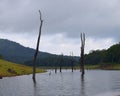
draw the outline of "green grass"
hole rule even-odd
[[[22,65],[18,64],[17,64],[3,60],[0,59],[0,77],[7,77],[12,76],[25,75],[33,73],[32,72],[32,67]],[[36,72],[39,73],[46,72],[44,71],[46,70],[42,69],[37,68]]]
[[[85,65],[85,67],[83,68],[91,70],[92,69],[98,69],[99,65]],[[78,66],[73,67],[76,69],[80,69],[80,68],[79,64]]]
[[[120,70],[120,64],[116,64],[114,67],[113,65],[114,69],[115,70]]]
[[[110,63],[106,64],[103,64],[99,65],[99,68],[107,70],[120,70],[120,64],[114,64],[116,63],[111,64]]]
[[[104,64],[100,65],[102,64],[99,64],[95,65],[85,65],[85,69],[97,69],[110,70],[120,70],[120,64],[108,64],[102,65]],[[75,66],[76,70],[77,69],[81,68],[79,66]]]
[[[99,65],[85,65],[85,69],[99,69]]]
[[[100,65],[86,65],[85,68],[88,69],[97,69],[110,70],[120,70],[120,64],[107,64],[103,65],[99,64]]]

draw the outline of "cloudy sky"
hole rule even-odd
[[[19,43],[27,47],[35,48],[36,46],[36,42],[39,29],[40,22],[39,21],[39,14],[38,10],[40,9],[42,13],[42,17],[44,21],[43,23],[41,39],[40,46],[40,51],[49,52],[55,54],[60,54],[62,53],[66,55],[69,55],[72,50],[74,54],[74,55],[79,56],[80,52],[80,33],[83,32],[86,34],[86,38],[85,53],[89,53],[90,50],[103,49],[107,48],[116,43],[120,42],[120,0],[0,0],[0,38],[3,38],[18,42]]]

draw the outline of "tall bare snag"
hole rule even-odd
[[[74,67],[73,69],[74,65],[73,67],[74,62],[74,59],[73,52],[70,52],[71,60],[71,68],[73,73]]]
[[[36,49],[34,56],[33,67],[33,77],[32,77],[34,82],[36,82],[36,61],[39,49],[39,45],[41,34],[42,25],[43,23],[41,11],[39,9],[40,19],[40,25],[38,37]]]
[[[62,68],[63,58],[63,52],[60,56],[60,72],[62,72]]]
[[[84,76],[85,73],[84,68],[84,53],[85,41],[85,33],[81,33],[81,53],[80,64],[80,68],[82,73],[81,76]]]

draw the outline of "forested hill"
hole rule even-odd
[[[120,43],[119,43],[117,44],[116,44],[112,46],[106,50],[97,50],[93,51],[88,54],[85,55],[85,63],[88,64],[98,64],[107,63],[114,64],[112,63],[116,64],[114,63],[119,64],[120,64]]]
[[[2,55],[0,55],[0,59],[2,59]]]
[[[9,61],[21,64],[27,65],[31,65],[34,63],[32,62],[35,51],[34,49],[26,47],[23,46],[18,43],[8,40],[4,39],[0,39],[0,55],[2,55],[2,58],[8,61]],[[55,64],[56,63],[58,64],[59,62],[58,61],[62,62],[59,60],[61,60],[61,56],[59,56],[57,55],[44,52],[40,52],[38,53],[38,57],[37,62],[39,67],[40,65],[47,66],[51,66]],[[63,58],[62,63],[64,65],[70,65],[71,59],[71,57],[67,56],[62,56],[62,60]],[[79,57],[74,57],[75,62],[77,60],[78,62]]]
[[[90,54],[85,54],[85,64],[91,65],[102,64],[120,64],[120,43],[116,44],[105,50],[106,49],[102,50],[94,50],[89,53]],[[71,59],[66,57],[66,58],[65,60],[65,56],[63,60],[61,58],[63,57],[59,56],[57,57],[53,57],[39,58],[37,61],[38,66],[60,66],[60,62],[61,62],[62,66],[71,66]],[[26,64],[28,65],[32,65],[33,63],[33,61],[31,60],[29,61],[27,61]],[[77,62],[75,62],[80,60],[78,60],[79,58],[77,57],[77,60],[73,63],[75,64],[77,63],[79,66],[79,62]],[[73,59],[75,60],[75,58]]]
[[[18,43],[4,39],[0,39],[0,58],[2,58],[9,61],[22,64],[28,65],[32,65],[33,63],[33,58],[35,50],[30,48],[26,47],[23,46]],[[110,63],[114,64],[112,63],[120,64],[120,43],[116,44],[105,50],[96,50],[92,51],[88,54],[85,55],[85,64],[92,64],[92,65],[104,63]],[[74,64],[79,64],[79,57],[75,57],[73,58],[69,56],[61,56],[48,53],[43,52],[39,52],[38,55],[38,57],[37,62],[38,66],[59,66],[61,62],[62,66],[71,66],[71,62],[74,61]]]
[[[31,48],[27,47],[25,47],[21,45],[18,43],[5,39],[0,39],[0,55],[2,55],[3,59],[13,62],[23,64],[25,63],[23,62],[33,59],[34,54],[35,50]],[[45,52],[39,52],[38,55],[38,57],[42,57],[51,56],[53,55]]]

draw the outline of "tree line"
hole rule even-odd
[[[39,57],[36,61],[38,67],[41,66],[45,67],[43,66],[48,67],[59,67],[60,65],[64,67],[70,67],[72,62],[73,62],[73,66],[76,66],[77,65],[79,61],[77,60],[79,60],[78,57],[73,57],[58,55],[54,56],[49,56],[40,58]],[[27,61],[23,64],[30,66],[33,66],[33,60],[29,60],[31,61]]]
[[[0,55],[0,59],[3,59],[2,55]]]
[[[90,54],[85,54],[85,64],[90,64],[91,65],[92,64],[93,65],[105,63],[103,64],[109,64],[107,63],[112,64],[116,64],[114,63],[119,64],[120,64],[120,43],[119,43],[117,44],[116,44],[105,50],[106,49],[102,50],[94,50],[89,53]]]

